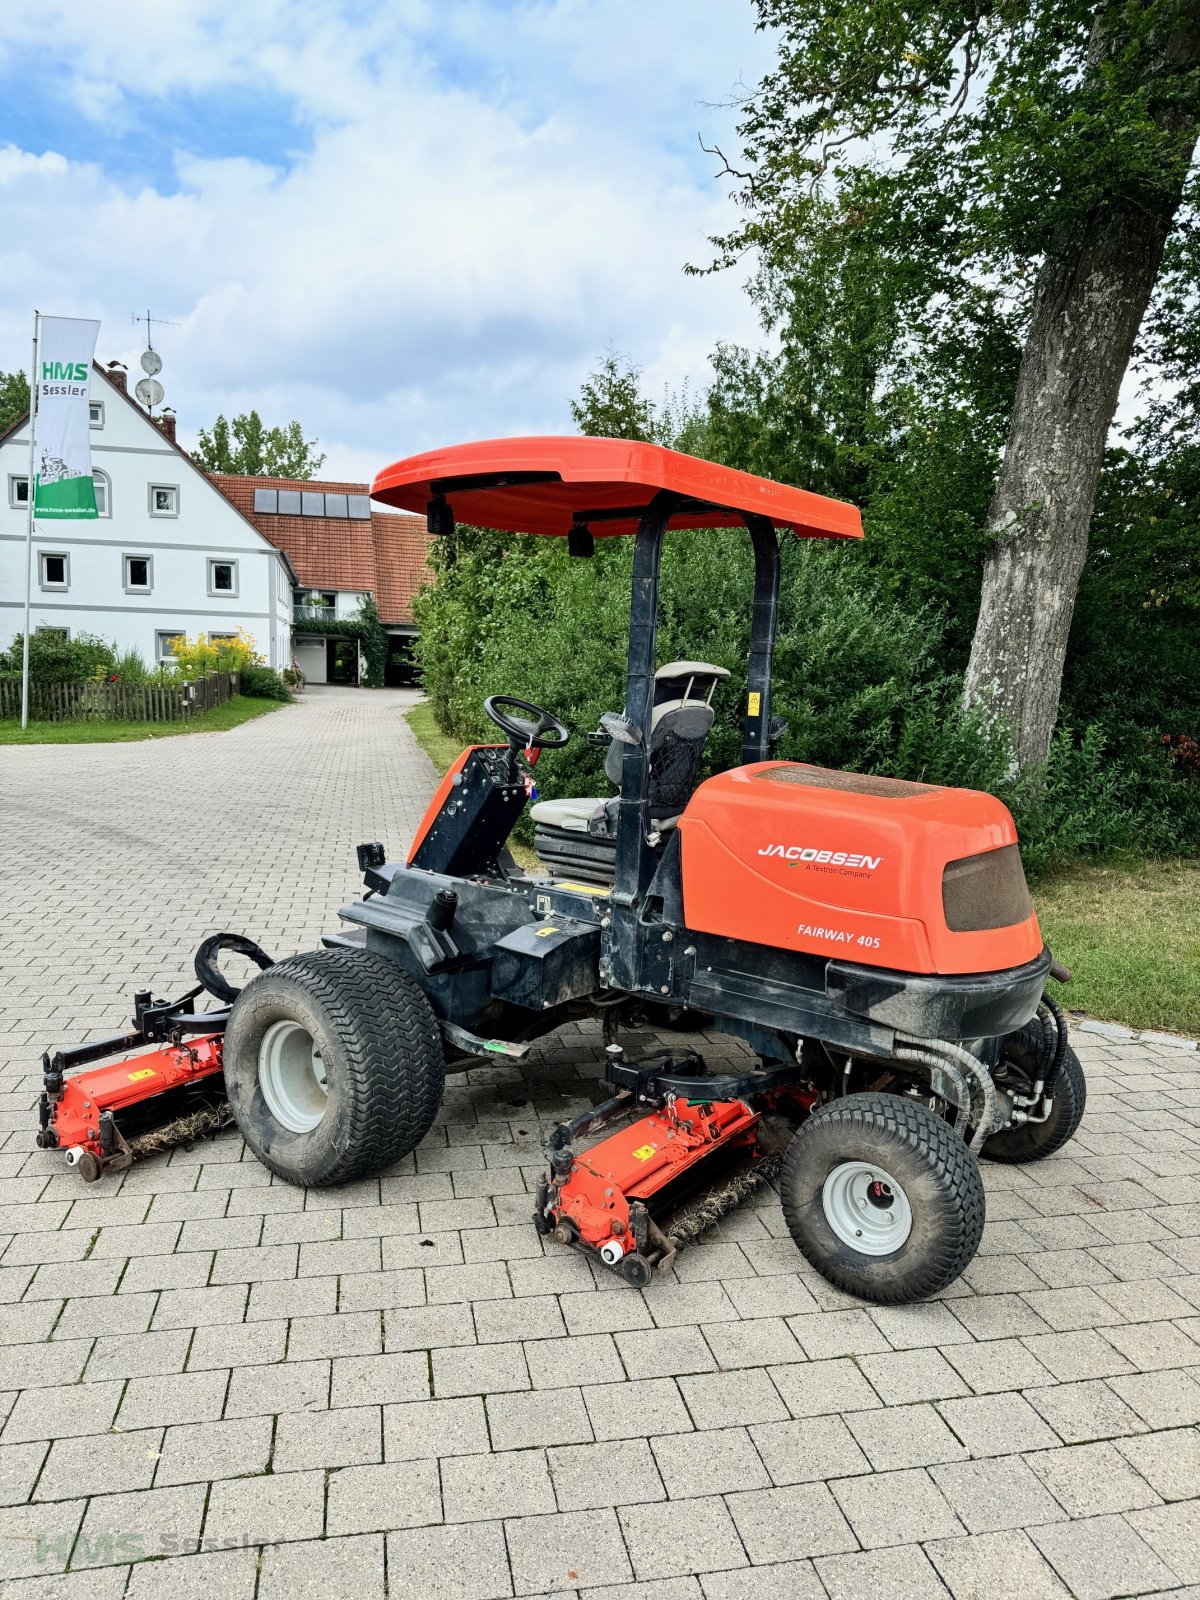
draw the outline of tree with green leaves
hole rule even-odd
[[[580,432],[588,436],[650,441],[655,438],[654,406],[640,393],[641,370],[610,347],[595,371],[583,381],[578,399],[570,400],[571,415]]]
[[[28,380],[24,372],[18,370],[8,373],[0,371],[0,434],[5,432],[29,413],[30,393]]]
[[[779,62],[744,103],[740,127],[745,158],[727,165],[746,215],[719,244],[718,266],[756,250],[762,269],[757,288],[767,320],[783,326],[798,312],[803,334],[830,281],[850,290],[867,338],[859,340],[862,414],[907,371],[951,395],[964,380],[992,382],[1005,441],[984,523],[982,594],[966,678],[966,697],[1005,726],[1022,767],[1045,759],[1055,724],[1069,634],[1105,448],[1119,393],[1174,227],[1191,216],[1191,169],[1200,115],[1200,0],[994,0],[949,6],[918,0],[901,8],[876,0],[754,0],[761,25],[779,33]],[[831,376],[822,359],[807,372],[808,400],[817,407]],[[834,372],[842,386],[853,370],[834,350]],[[859,260],[872,263],[869,281],[847,272]]]
[[[198,444],[191,454],[206,471],[241,475],[268,476],[307,480],[314,477],[324,462],[325,455],[316,451],[317,440],[306,440],[299,422],[294,420],[284,426],[266,427],[257,410],[235,416],[231,424],[220,414],[211,429],[200,429]]]

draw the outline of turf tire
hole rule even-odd
[[[1044,1159],[1067,1144],[1079,1127],[1086,1104],[1086,1082],[1083,1069],[1073,1048],[1068,1045],[1054,1086],[1052,1114],[1045,1122],[1028,1124],[1002,1130],[985,1141],[981,1153],[987,1159],[1001,1163],[1018,1164]],[[1005,1055],[1021,1072],[1031,1087],[1036,1080],[1041,1051],[1041,1026],[1034,1024],[1018,1032],[1006,1043]]]
[[[416,1148],[431,1126],[442,1102],[445,1068],[440,1031],[429,1003],[414,978],[373,952],[332,949],[306,953],[283,961],[252,979],[234,1003],[225,1036],[224,1069],[229,1102],[238,1127],[256,1157],[285,1181],[304,1186],[334,1185],[377,1174]],[[281,1020],[300,1022],[319,1045],[327,1076],[328,1106],[319,1123],[308,1132],[294,1133],[277,1121],[265,1102],[259,1080],[259,1049],[268,1027]]]
[[[975,1156],[948,1124],[919,1102],[888,1093],[856,1093],[828,1104],[803,1123],[792,1137],[783,1164],[779,1184],[785,1220],[792,1238],[808,1262],[838,1289],[880,1304],[902,1304],[926,1298],[951,1284],[972,1260],[981,1239],[985,1216],[984,1188]],[[827,1178],[836,1167],[851,1160],[880,1164],[903,1187],[912,1212],[912,1228],[903,1245],[890,1255],[866,1255],[838,1238],[826,1216],[821,1194]]]

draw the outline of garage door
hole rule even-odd
[[[315,684],[325,684],[327,680],[327,662],[326,641],[323,637],[302,639],[298,637],[294,641],[294,652],[296,661],[307,682]]]

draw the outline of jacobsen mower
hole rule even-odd
[[[228,1008],[207,1013],[140,994],[133,1034],[47,1057],[40,1138],[96,1176],[170,1137],[153,1123],[161,1083],[187,1131],[221,1115],[221,1073],[232,1117],[253,1152],[294,1184],[328,1185],[381,1171],[415,1148],[438,1115],[446,1070],[485,1056],[520,1059],[534,1040],[573,1018],[602,1017],[608,1099],[550,1134],[533,1222],[638,1285],[761,1182],[777,1182],[789,1231],[805,1258],[832,1283],[872,1301],[905,1302],[939,1291],[971,1262],[985,1221],[978,1156],[1018,1163],[1050,1155],[1076,1132],[1086,1091],[1061,1010],[1044,992],[1048,975],[1066,977],[1040,939],[1009,811],[987,794],[819,768],[772,757],[786,726],[770,710],[782,536],[861,538],[860,516],[851,506],[655,447],[603,439],[532,438],[472,444],[403,460],[380,473],[372,493],[383,504],[424,512],[434,536],[453,535],[456,521],[567,539],[571,556],[590,558],[596,537],[634,536],[626,705],[600,719],[610,794],[533,803],[538,872],[519,871],[506,847],[542,751],[564,746],[569,730],[550,710],[499,694],[484,704],[505,742],[466,749],[439,786],[403,865],[374,842],[358,847],[366,890],[319,949],[274,964],[246,940],[235,946],[267,968],[237,993],[213,967],[224,934],[202,946],[197,976]],[[754,593],[740,766],[699,781],[724,669],[699,661],[656,663],[660,551],[669,528],[745,527],[754,559]],[[642,1019],[719,1031],[748,1045],[745,1070],[711,1074],[695,1052],[626,1059],[619,1034]],[[145,1043],[159,1050],[68,1079],[65,1070]]]

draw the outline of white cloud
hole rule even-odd
[[[732,116],[698,103],[728,97],[738,76],[756,77],[767,58],[750,6],[609,0],[344,6],[279,0],[236,9],[226,3],[87,5],[61,0],[37,8],[46,28],[70,39],[77,112],[97,118],[96,160],[0,149],[0,368],[24,362],[30,308],[103,318],[100,351],[134,363],[141,344],[130,313],[146,306],[181,325],[161,331],[162,378],[185,440],[216,414],[255,405],[272,421],[297,416],[328,452],[327,471],[363,473],[407,452],[467,437],[569,428],[566,400],[607,344],[642,363],[652,395],[701,369],[717,338],[755,338],[754,313],[735,278],[685,279],[683,263],[706,258],[706,236],[729,225],[731,209],[694,139],[699,130],[728,137]],[[165,108],[175,94],[219,95],[252,84],[293,99],[300,153],[275,165],[242,154],[173,151],[174,182],[132,183],[103,167],[108,119],[145,123],[149,85]],[[0,68],[21,63],[31,46],[28,6],[0,13]]]

